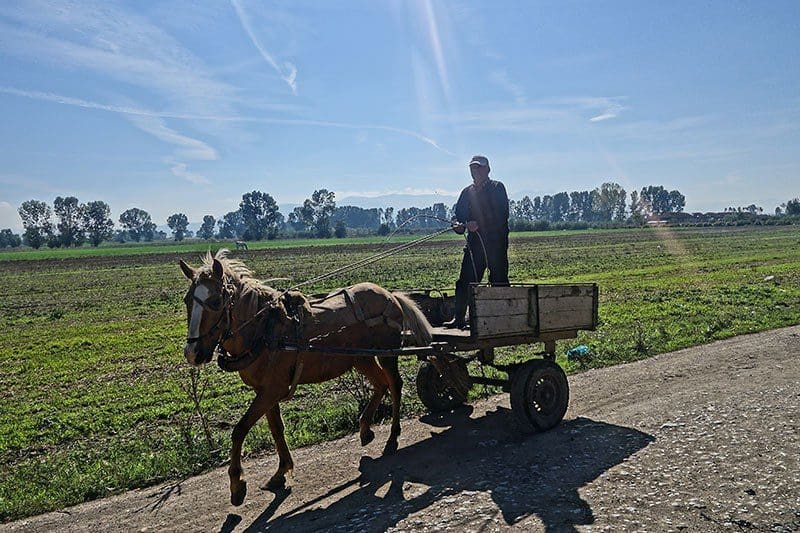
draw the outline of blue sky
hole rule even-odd
[[[512,197],[591,188],[612,179],[630,191],[652,183],[680,189],[687,196],[687,210],[712,210],[754,202],[768,210],[800,193],[800,2],[524,2],[370,1],[358,2],[284,1],[146,2],[3,0],[0,13],[0,227],[20,227],[15,208],[25,199],[75,195],[82,201],[101,199],[109,203],[115,216],[132,205],[148,210],[159,225],[176,210],[195,221],[235,209],[242,193],[255,189],[271,193],[281,204],[301,201],[317,188],[333,189],[342,204],[347,196],[397,193],[453,195],[469,182],[466,161],[477,152],[490,157],[494,176],[505,183]]]

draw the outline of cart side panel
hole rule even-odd
[[[472,285],[470,308],[472,339],[484,339],[508,336],[524,336],[537,337],[550,333],[595,329],[597,324],[597,286],[593,284],[563,284],[543,285],[538,284],[495,287],[484,285]]]
[[[595,330],[597,323],[597,286],[593,284],[584,284],[580,285],[538,285],[538,299],[540,332],[552,332],[568,330]]]
[[[539,331],[537,286],[522,286],[496,287],[477,285],[472,287],[472,294],[470,312],[471,330],[473,338],[487,338],[514,335],[526,335],[537,336]]]

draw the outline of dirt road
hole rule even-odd
[[[564,423],[552,431],[522,439],[511,433],[507,396],[494,397],[444,417],[405,421],[397,455],[380,457],[388,428],[378,428],[376,440],[363,450],[355,436],[296,451],[294,488],[277,494],[259,489],[276,467],[274,456],[263,456],[244,462],[250,491],[243,507],[229,506],[226,474],[223,468],[175,485],[148,488],[1,526],[1,531],[261,531],[346,531],[419,530],[487,531],[502,530],[745,530],[800,531],[800,325],[665,354],[644,361],[580,374],[570,378],[572,400]]]

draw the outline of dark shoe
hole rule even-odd
[[[450,329],[466,329],[466,323],[464,319],[460,319],[454,318],[453,320],[443,323],[443,327]]]

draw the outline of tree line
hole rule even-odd
[[[606,182],[594,190],[563,192],[552,195],[537,196],[532,199],[527,196],[518,201],[510,201],[510,217],[512,226],[521,229],[530,223],[539,221],[551,223],[564,222],[626,222],[641,223],[649,217],[669,213],[682,212],[685,206],[685,196],[677,190],[669,191],[662,186],[647,186],[638,191],[631,191],[629,204],[627,191],[618,183]]]
[[[385,235],[398,229],[411,231],[437,228],[453,217],[454,207],[440,202],[425,208],[411,207],[397,211],[392,207],[367,209],[354,206],[337,206],[334,192],[319,188],[285,218],[271,194],[255,190],[244,194],[237,208],[218,219],[208,213],[195,234],[188,229],[189,221],[185,213],[174,213],[165,220],[175,242],[188,238],[254,241],[282,237],[344,237],[350,232]],[[639,225],[654,217],[683,222],[707,222],[710,218],[684,214],[685,196],[679,191],[651,185],[629,194],[619,183],[607,182],[593,190],[565,192],[509,201],[510,226],[512,230],[546,229],[551,226],[625,224]],[[33,248],[82,246],[85,242],[97,247],[105,241],[128,242],[145,242],[168,239],[168,235],[158,229],[150,214],[135,206],[120,214],[117,226],[111,218],[109,204],[99,200],[82,203],[74,196],[58,196],[51,206],[41,200],[27,200],[17,209],[25,229],[20,237],[8,229],[0,230],[0,248],[26,245]],[[800,217],[800,199],[794,198],[775,209],[775,216]],[[762,216],[763,209],[752,204],[745,207],[727,207],[722,214]]]

